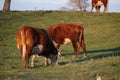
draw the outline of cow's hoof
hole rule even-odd
[[[35,67],[35,65],[33,64],[29,65],[32,67]]]
[[[25,69],[28,69],[28,66],[24,66]]]
[[[74,55],[74,59],[78,58],[76,57],[78,56]]]
[[[86,60],[90,59],[89,56],[83,56],[82,60]]]

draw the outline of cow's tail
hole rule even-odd
[[[83,53],[83,58],[86,58],[87,56],[86,50],[86,46],[84,38],[84,28],[81,24],[80,28],[79,41],[81,49],[82,47]]]
[[[22,45],[22,57],[25,58],[26,52],[26,41],[25,37],[26,39],[25,31],[24,29],[21,33]]]
[[[82,40],[84,40],[84,32],[83,34],[84,29],[82,25],[80,28],[79,40],[80,46],[82,44]]]

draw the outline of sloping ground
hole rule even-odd
[[[120,13],[109,13],[105,14],[99,13],[89,13],[69,12],[62,12],[58,11],[54,12],[48,11],[41,11],[37,12],[16,12],[4,13],[0,12],[0,80],[49,80],[96,80],[97,75],[104,80],[119,80],[120,78],[120,26]],[[17,48],[16,47],[15,40],[15,36],[18,29],[23,25],[28,25],[35,26],[41,28],[47,29],[50,26],[59,23],[77,23],[75,22],[79,22],[83,24],[84,24],[85,32],[84,30],[87,49],[87,51],[89,58],[88,60],[82,60],[82,55],[81,50],[78,54],[76,59],[73,59],[73,49],[71,45],[71,44],[61,46],[62,53],[62,57],[60,57],[59,61],[59,65],[54,67],[52,66],[45,67],[44,64],[44,58],[42,57],[37,57],[35,61],[36,65],[35,68],[23,69],[21,60],[21,56]]]

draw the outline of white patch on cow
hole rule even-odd
[[[96,80],[102,80],[101,75],[100,77],[97,73]]]
[[[100,6],[104,4],[100,1],[99,0],[96,4],[96,6]]]
[[[56,48],[58,46],[58,42],[57,44],[54,40],[53,43]]]
[[[58,48],[58,57],[60,57],[61,56],[61,52]]]
[[[31,67],[35,67],[34,66],[35,55],[32,55],[31,58]]]
[[[42,52],[43,46],[39,44],[40,45],[38,45],[34,47],[33,46],[32,53],[39,54]]]
[[[49,61],[48,58],[45,57],[45,66],[48,66]]]
[[[63,44],[67,44],[71,42],[72,41],[68,38],[64,38],[64,40]]]
[[[37,45],[39,48],[40,49],[42,50],[43,49],[43,45],[39,45],[41,44]]]
[[[26,46],[27,45],[23,44],[23,57],[25,57],[26,53]]]
[[[19,49],[20,49],[18,44],[17,47]]]

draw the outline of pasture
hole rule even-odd
[[[103,80],[120,80],[120,13],[109,13],[105,14],[101,13],[90,13],[70,12],[62,12],[54,11],[56,12],[46,11],[35,11],[37,12],[31,11],[26,11],[24,12],[10,12],[6,13],[0,12],[0,80],[96,80],[96,75],[100,76]],[[86,43],[87,53],[89,57],[89,59],[85,60],[82,59],[82,53],[81,48],[78,54],[76,59],[73,58],[73,49],[71,45],[72,44],[62,45],[61,48],[60,48],[62,52],[62,57],[59,58],[59,65],[52,67],[54,66],[47,66],[49,67],[44,66],[44,58],[42,57],[37,57],[35,60],[35,68],[24,69],[22,65],[21,55],[16,47],[15,41],[15,37],[16,33],[21,26],[24,25],[36,26],[37,27],[46,29],[50,26],[59,23],[77,23],[75,22],[79,22],[83,24],[84,24],[84,34]]]

